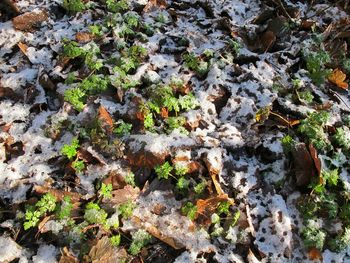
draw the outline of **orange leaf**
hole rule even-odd
[[[221,202],[226,201],[232,202],[232,199],[227,196],[227,194],[222,194],[215,197],[212,197],[204,200],[202,199],[197,200],[196,204],[197,208],[197,213],[196,217],[199,222],[199,223],[206,224],[210,224],[211,222],[211,216],[216,210],[218,206]]]
[[[165,119],[168,118],[168,109],[163,107],[161,110],[161,117]]]
[[[308,256],[310,260],[321,260],[322,262],[322,254],[318,249],[314,248],[313,247],[310,251],[309,249]]]
[[[98,117],[101,122],[103,128],[106,129],[107,132],[112,133],[113,129],[113,120],[107,110],[101,105],[99,108],[99,115]]]
[[[21,42],[20,41],[17,45],[24,55],[25,54],[27,57],[27,52],[28,46],[25,44]]]
[[[335,84],[339,87],[343,89],[347,89],[348,88],[348,84],[345,82],[346,76],[346,74],[341,71],[341,70],[337,68],[338,69],[333,70],[333,71],[329,77],[328,76],[329,81]]]

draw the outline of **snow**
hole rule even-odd
[[[56,257],[59,253],[59,250],[55,247],[52,245],[41,245],[38,250],[36,255],[32,257],[33,263],[57,263]]]
[[[15,242],[11,239],[12,238],[2,236],[1,238],[0,236],[0,262],[10,262],[22,256],[22,248]]]

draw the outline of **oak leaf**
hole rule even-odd
[[[346,74],[341,71],[341,70],[337,68],[338,69],[333,70],[329,77],[328,76],[329,81],[337,85],[339,88],[346,89],[348,88],[348,83],[345,82],[346,76]]]

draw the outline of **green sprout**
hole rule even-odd
[[[169,162],[165,162],[165,163],[161,165],[158,165],[155,167],[155,171],[158,177],[158,179],[168,179],[171,174],[171,172],[173,169],[173,168]]]
[[[136,204],[135,204],[130,200],[125,203],[121,204],[118,209],[119,213],[121,214],[122,218],[126,219],[132,216],[133,212],[133,211],[136,207]]]
[[[70,145],[64,145],[61,150],[61,153],[67,157],[67,158],[71,160],[72,159],[77,155],[77,149],[80,147],[78,138],[74,137],[76,138],[73,138]]]
[[[111,183],[106,185],[107,184],[102,183],[101,186],[100,190],[99,191],[99,196],[103,197],[104,198],[108,199],[112,198],[112,193],[111,193],[113,189],[113,187]]]
[[[152,237],[148,232],[142,229],[139,229],[139,230],[132,234],[132,242],[128,250],[130,254],[134,256],[140,253],[141,249],[145,246],[151,241]]]

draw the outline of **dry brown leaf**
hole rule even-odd
[[[322,262],[323,257],[322,256],[322,252],[315,248],[313,248],[308,251],[308,256],[310,260],[320,260]]]
[[[160,112],[161,117],[165,119],[168,118],[168,109],[163,107],[161,110],[161,114]]]
[[[166,0],[149,0],[145,7],[144,7],[143,11],[146,12],[150,11],[152,8],[156,8],[165,9],[167,6]]]
[[[272,46],[273,46],[276,41],[276,36],[274,32],[267,30],[269,31],[264,32],[262,36],[261,37],[261,42],[263,51],[265,52],[269,51]]]
[[[318,157],[317,151],[316,150],[312,144],[310,144],[309,147],[310,154],[312,159],[313,159],[314,164],[317,171],[317,175],[320,176],[321,174],[321,169],[322,169],[321,165],[321,161]]]
[[[337,85],[339,88],[346,89],[348,88],[348,83],[345,82],[346,76],[346,74],[341,71],[341,70],[337,68],[338,69],[333,70],[329,77],[328,76],[329,81]]]
[[[124,248],[117,248],[112,245],[108,237],[106,236],[105,236],[98,240],[98,241],[96,245],[92,247],[89,253],[89,262],[96,263],[111,263],[120,262],[120,259],[123,258],[129,263],[130,257]]]
[[[198,222],[202,224],[207,225],[211,223],[211,216],[216,210],[218,206],[221,202],[227,201],[231,203],[232,205],[232,199],[227,196],[229,195],[225,194],[222,194],[215,197],[212,197],[204,200],[202,199],[198,199],[196,203],[197,209],[196,218]]]
[[[28,46],[25,44],[21,42],[20,41],[17,45],[22,52],[23,54],[27,56],[27,52]]]
[[[41,220],[38,226],[38,230],[37,235],[40,233],[44,233],[48,231],[45,227],[45,224],[50,220],[51,216],[45,216],[44,219]]]
[[[56,197],[56,198],[58,201],[62,201],[65,196],[69,196],[70,197],[73,204],[79,202],[80,200],[80,194],[79,194],[75,192],[71,192],[55,189],[43,186],[37,185],[34,186],[34,191],[38,193],[39,194],[44,194],[49,193]]]
[[[316,172],[314,161],[311,156],[309,151],[307,149],[306,145],[303,143],[297,143],[290,153],[292,153],[293,163],[297,186],[306,186],[310,183],[311,179],[315,176]]]
[[[41,10],[39,11],[34,11],[25,13],[16,17],[12,20],[14,28],[18,30],[24,31],[28,31],[33,29],[48,19],[48,15],[47,15],[46,11]]]
[[[89,151],[89,149],[87,150],[80,148],[77,154],[77,157],[82,160],[86,162],[87,163],[91,164],[95,164],[106,165],[106,162],[98,156],[93,154],[93,153]]]
[[[75,36],[76,41],[80,43],[86,43],[91,41],[93,37],[92,34],[85,32],[77,32]]]
[[[165,236],[155,227],[153,226],[146,226],[145,229],[148,232],[153,236],[160,240],[164,242],[175,249],[180,249],[184,247],[184,245],[178,243],[174,238]]]
[[[99,108],[98,113],[98,118],[101,122],[102,127],[109,133],[111,134],[113,131],[113,120],[112,118],[106,109],[101,105]]]
[[[114,205],[116,205],[124,203],[131,200],[131,201],[135,200],[138,196],[140,192],[140,189],[137,187],[133,187],[130,185],[126,185],[124,188],[112,191],[112,198],[108,199],[103,199],[103,202],[110,203],[111,203]]]
[[[61,252],[61,257],[59,261],[59,263],[79,263],[79,260],[71,254],[67,247],[64,247],[62,251]]]

